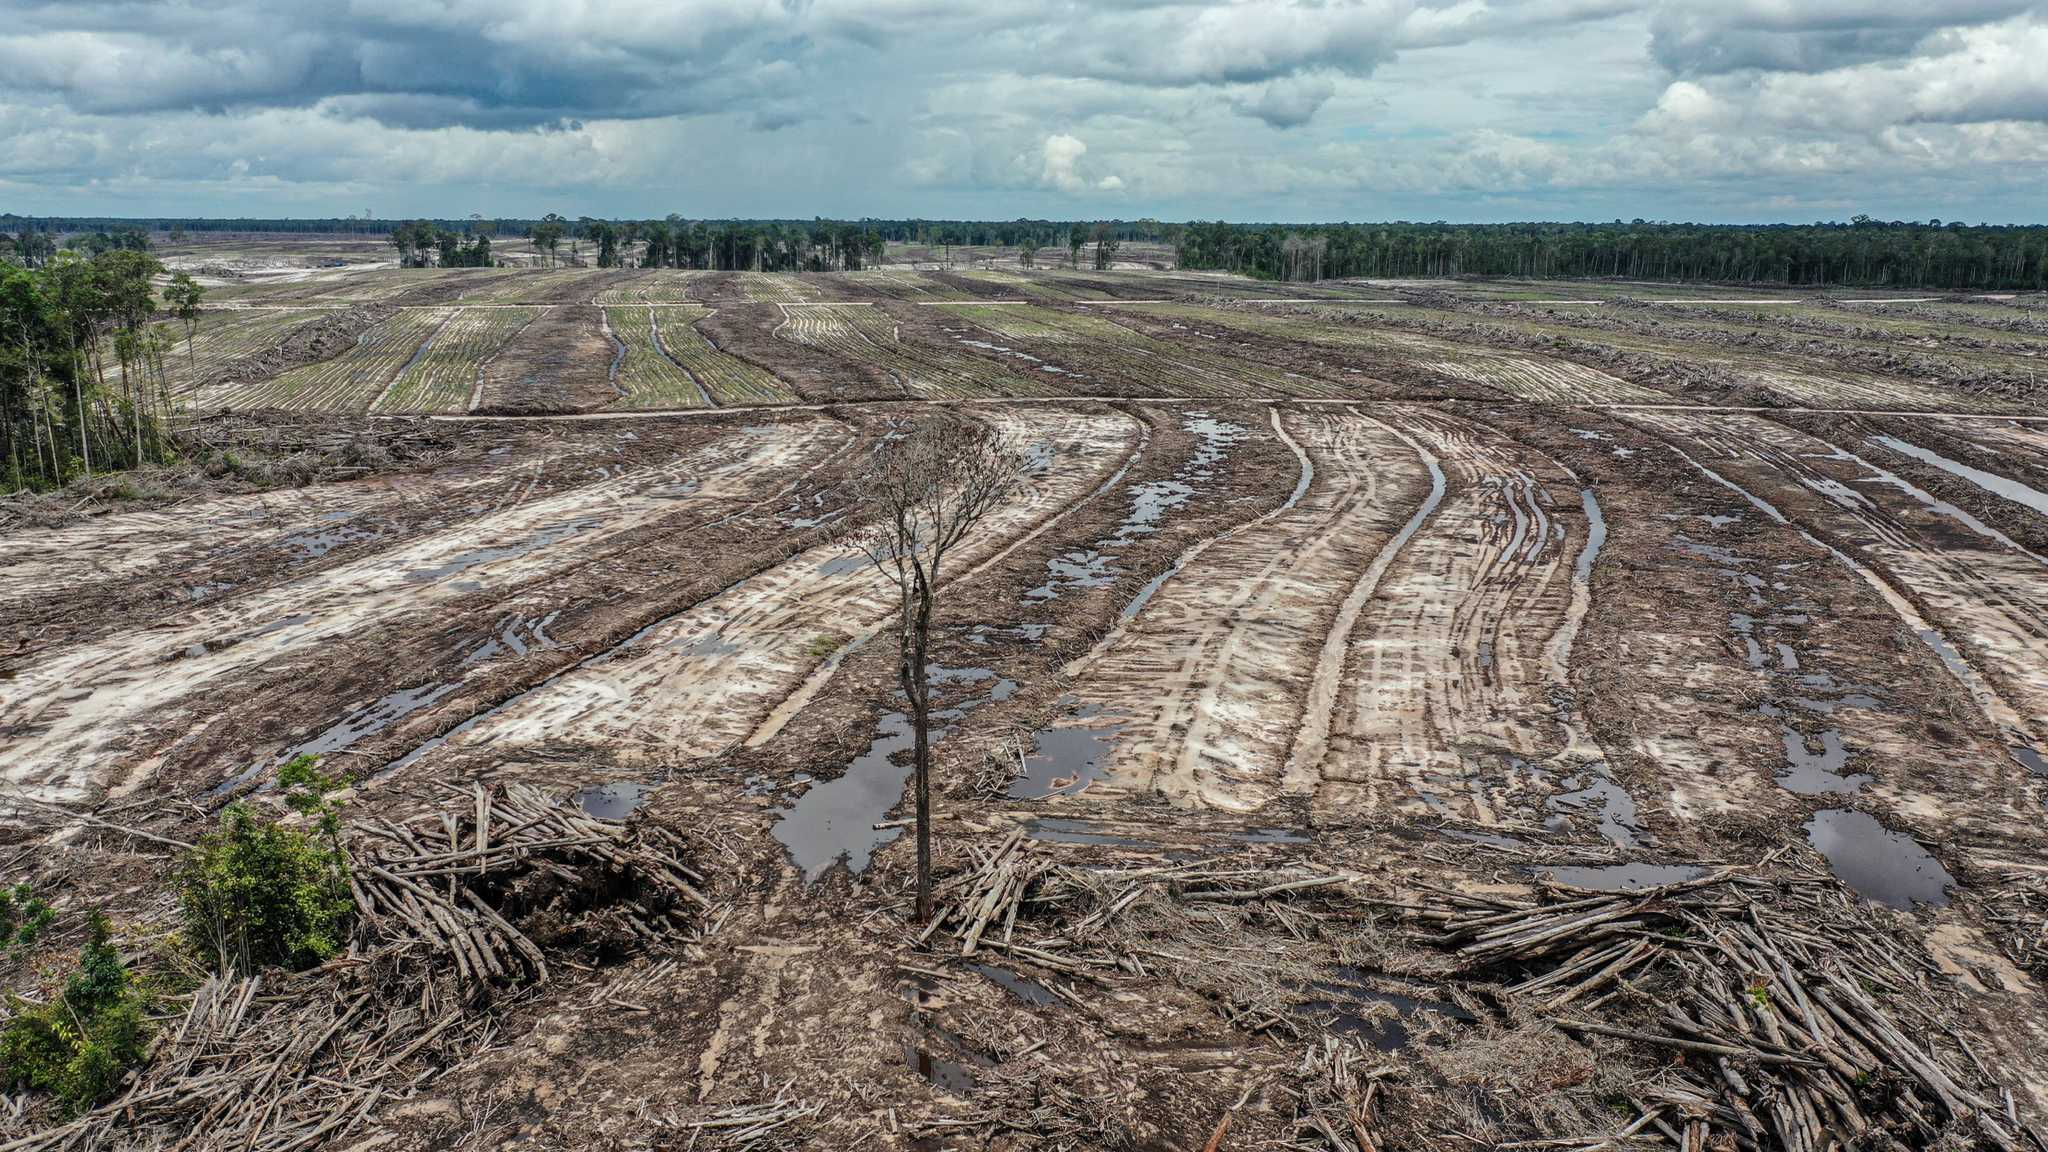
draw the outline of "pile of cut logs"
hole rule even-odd
[[[682,862],[684,843],[661,828],[595,819],[568,798],[516,784],[451,791],[451,803],[401,822],[374,820],[349,825],[353,887],[362,929],[349,953],[305,972],[213,976],[192,993],[179,1018],[160,1027],[148,1062],[116,1100],[59,1125],[23,1132],[0,1115],[0,1152],[38,1152],[114,1148],[290,1152],[334,1142],[361,1128],[380,1102],[410,1096],[448,1068],[488,1044],[497,1024],[482,994],[490,988],[546,980],[549,969],[542,949],[517,927],[502,897],[525,878],[552,877],[570,891],[590,894],[657,946],[679,941],[687,911],[707,906],[702,878]]]
[[[1917,1146],[1956,1130],[1997,1149],[2016,1150],[2023,1133],[2013,1099],[1944,1017],[1928,961],[1902,946],[1824,874],[1798,873],[1766,880],[1725,869],[1690,881],[1630,892],[1594,894],[1550,886],[1539,904],[1447,893],[1413,917],[1437,928],[1431,942],[1455,950],[1472,976],[1498,980],[1510,995],[1528,997],[1566,1032],[1618,1040],[1660,1051],[1672,1063],[1629,1136],[1654,1131],[1689,1152],[1729,1134],[1738,1148],[1811,1152],[1862,1145],[1880,1131]],[[1620,1023],[1587,1018],[1611,1001]]]
[[[607,874],[627,879],[626,893],[609,910],[645,945],[658,948],[682,932],[678,903],[698,910],[710,906],[701,889],[704,878],[680,861],[683,846],[672,833],[652,825],[627,826],[593,817],[574,805],[523,783],[487,788],[474,783],[467,793],[454,792],[453,803],[400,824],[379,820],[355,824],[352,885],[358,908],[375,938],[386,941],[413,939],[453,958],[462,979],[474,985],[501,984],[520,975],[544,981],[548,971],[540,949],[496,910],[489,896],[528,875],[546,874],[566,882],[573,891],[616,888],[594,878]]]

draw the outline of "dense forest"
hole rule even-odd
[[[104,471],[165,459],[168,450],[167,423],[173,408],[167,384],[167,363],[198,318],[203,289],[182,273],[170,277],[159,294],[154,282],[164,270],[154,256],[131,245],[100,245],[91,253],[66,248],[38,259],[34,268],[0,261],[0,428],[4,428],[4,460],[0,460],[0,490],[48,486]]]
[[[1845,224],[1726,226],[1654,223],[1453,225],[1440,223],[1309,226],[1194,223],[1182,228],[1175,241],[1182,267],[1233,271],[1267,279],[1308,280],[1348,277],[1443,277],[1481,275],[1545,278],[1615,277],[1642,280],[1733,282],[1802,286],[1845,285],[1970,290],[2048,289],[2048,227],[1882,222],[1859,216]]]
[[[492,263],[491,237],[528,237],[552,257],[599,263],[727,270],[806,271],[854,270],[877,262],[885,244],[1059,249],[1107,239],[1171,244],[1183,268],[1224,270],[1277,280],[1488,275],[1552,278],[1600,277],[1810,286],[1840,285],[1967,290],[2048,290],[2048,227],[1878,221],[1860,215],[1843,224],[1703,225],[1643,221],[1603,223],[1166,224],[1155,220],[1069,222],[1022,218],[1010,221],[701,219],[603,220],[592,218],[375,220],[365,216],[304,220],[0,216],[0,251],[31,266],[57,248],[52,237],[85,236],[101,246],[135,235],[240,232],[384,236],[407,264],[455,266]]]

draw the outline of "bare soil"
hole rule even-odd
[[[264,977],[238,1034],[221,1036],[194,978],[163,979],[164,1047],[203,1073],[160,1061],[138,1082],[172,1089],[74,1122],[29,1095],[0,1100],[0,1141],[63,1131],[109,1146],[261,1147],[341,1118],[309,1144],[333,1148],[750,1147],[1088,1149],[1599,1147],[2022,1147],[2048,1114],[2048,878],[2040,818],[2048,786],[2048,516],[1870,441],[1883,434],[2042,488],[2048,431],[1964,388],[1879,374],[1782,376],[1780,336],[1679,359],[1628,351],[1649,304],[1558,338],[1520,327],[1515,306],[1448,300],[1473,320],[1349,320],[1419,340],[1356,348],[1114,312],[1134,338],[1112,374],[1085,341],[1037,341],[1074,395],[908,401],[874,357],[794,343],[749,292],[869,299],[853,279],[692,276],[707,338],[784,379],[809,405],[654,417],[605,412],[611,349],[587,300],[633,272],[546,280],[558,302],[488,366],[482,414],[439,419],[211,417],[194,432],[276,471],[157,481],[141,501],[0,502],[0,883],[28,882],[60,912],[45,940],[0,954],[0,981],[18,995],[49,996],[99,907],[139,967],[190,974],[171,940],[177,855],[233,797],[275,813],[274,765],[303,748],[348,777],[351,851],[368,862],[411,837],[420,890],[472,944],[526,940],[497,975],[461,944],[379,914],[332,966]],[[914,856],[888,591],[845,539],[862,524],[849,484],[892,434],[941,418],[988,422],[1043,463],[945,573],[934,652],[936,921],[911,915]],[[1439,370],[1462,348],[1475,360],[1575,363],[1672,396],[1668,403],[1527,397]],[[964,343],[944,309],[878,302],[905,343],[1014,373],[1016,357]],[[491,803],[589,814],[533,852],[472,846]],[[1120,290],[1195,297],[1199,277],[1117,273]],[[1867,399],[1954,396],[1942,416],[1883,416]],[[1241,397],[1103,401],[1100,395],[1218,388],[1235,380]],[[1863,329],[1799,320],[1782,340],[1866,339]],[[1260,394],[1274,373],[1295,373],[1309,401]],[[698,897],[656,897],[650,866]],[[1282,290],[1225,281],[1202,299]]]
[[[481,401],[474,410],[488,414],[539,414],[593,409],[608,404],[622,395],[613,378],[618,345],[604,334],[602,309],[589,305],[567,304],[555,306],[521,330],[485,367]]]

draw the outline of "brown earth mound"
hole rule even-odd
[[[396,310],[388,305],[377,304],[322,315],[294,329],[275,345],[237,358],[213,370],[200,381],[202,386],[265,380],[294,368],[327,360],[342,354],[355,344],[363,331],[393,315]]]
[[[537,413],[583,411],[603,406],[621,395],[613,380],[620,347],[604,333],[602,310],[588,305],[555,306],[526,327],[485,367],[483,394],[479,410],[492,413]]]

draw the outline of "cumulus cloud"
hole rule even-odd
[[[1242,114],[1258,119],[1275,128],[1286,129],[1300,127],[1309,123],[1316,113],[1335,94],[1336,84],[1326,76],[1286,78],[1267,83],[1253,95],[1235,100],[1234,105]]]
[[[1907,55],[1928,36],[1940,29],[2006,19],[2034,9],[2034,0],[1943,0],[1932,4],[1901,3],[1896,0],[1715,0],[1710,4],[1685,0],[1659,0],[1651,22],[1653,56],[1666,67],[1684,74],[1713,74],[1748,69],[1801,72],[1818,72]]]
[[[1901,215],[2038,215],[2034,190],[2048,170],[2048,0],[1304,0],[1146,0],[1093,6],[1046,0],[970,6],[947,0],[346,0],[339,2],[15,0],[0,34],[0,210],[286,212],[469,212],[1057,216],[1089,198],[1162,217],[1234,218],[1777,215],[1788,205],[1848,205]]]
[[[1075,192],[1083,189],[1087,184],[1077,171],[1078,162],[1087,151],[1087,145],[1076,137],[1062,133],[1048,136],[1042,146],[1042,165],[1039,177],[1040,183],[1064,192]]]

